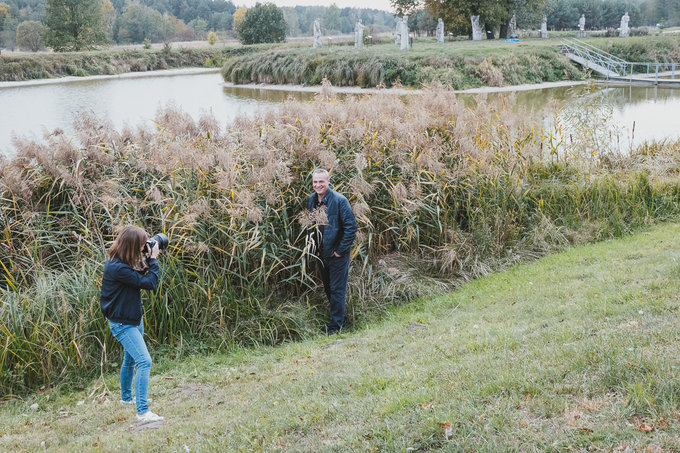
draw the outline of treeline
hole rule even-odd
[[[321,20],[322,29],[325,34],[353,33],[356,22],[360,20],[365,25],[378,32],[382,32],[394,29],[396,24],[394,15],[390,12],[382,11],[376,9],[340,8],[334,4],[328,7],[322,6],[306,6],[286,7],[282,8],[287,26],[287,35],[292,36],[307,36],[313,34],[313,22],[317,19]]]
[[[70,9],[74,11],[89,10],[85,32],[96,32],[103,37],[96,45],[110,43],[123,44],[132,43],[205,40],[211,30],[224,37],[234,36],[237,23],[244,18],[247,8],[237,8],[231,0],[70,0],[66,2],[62,0],[53,10]],[[344,8],[329,6],[301,6],[281,8],[285,19],[287,36],[298,36],[311,35],[314,20],[321,19],[324,34],[352,33],[358,19],[377,33],[394,29],[395,19],[391,13],[374,9]],[[61,0],[0,0],[0,48],[28,50],[39,50],[45,47],[53,47],[48,38],[50,29],[49,18],[50,4],[59,3]],[[61,50],[80,50],[71,45]],[[68,18],[59,18],[56,22],[61,23]]]
[[[545,10],[548,22],[548,28],[557,30],[577,29],[578,20],[581,14],[585,15],[587,29],[599,29],[616,28],[620,26],[620,21],[623,14],[628,13],[630,18],[629,24],[633,27],[654,26],[658,24],[663,27],[680,26],[680,1],[674,0],[612,0],[604,1],[582,0],[549,0]],[[533,24],[540,24],[540,18],[533,18]],[[526,24],[527,28],[531,28],[530,24]]]
[[[479,16],[480,23],[488,38],[494,38],[500,29],[499,37],[505,38],[510,19],[515,15],[517,26],[521,29],[539,29],[544,15],[547,19],[548,28],[552,30],[572,30],[578,27],[579,18],[584,15],[586,19],[586,28],[600,30],[616,28],[620,26],[621,17],[627,12],[630,18],[629,27],[637,27],[656,26],[667,27],[680,25],[680,0],[511,0],[499,2],[498,0],[480,0],[473,2],[461,2],[434,0],[390,0],[397,15],[409,14],[409,26],[414,16],[425,11],[432,21],[442,17],[447,32],[463,36],[471,34],[471,15]],[[420,25],[422,21],[419,17],[416,22]],[[433,29],[424,27],[429,33]],[[430,27],[437,26],[430,22]]]

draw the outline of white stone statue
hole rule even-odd
[[[471,15],[472,31],[472,40],[482,40],[482,32],[479,20],[479,15],[473,15],[472,17]]]
[[[578,36],[580,38],[585,37],[585,16],[586,15],[582,14],[579,20],[578,25],[579,29]]]
[[[400,45],[401,43],[401,24],[402,20],[400,17],[396,22],[396,33],[395,44]]]
[[[313,31],[314,35],[313,48],[317,48],[322,46],[321,31],[320,21],[319,19],[315,19],[313,25]]]
[[[540,33],[540,37],[544,39],[548,37],[547,34],[547,18],[544,14],[541,24]]]
[[[355,27],[355,47],[363,47],[363,34],[364,26],[361,22],[360,20],[356,22]]]
[[[436,31],[437,42],[442,43],[444,42],[444,24],[442,19],[438,17],[438,23]]]
[[[408,50],[410,46],[409,39],[408,16],[409,15],[404,15],[401,22],[400,39],[401,39],[400,46],[400,50]]]
[[[628,37],[629,35],[630,30],[629,25],[629,17],[628,12],[625,12],[621,19],[620,26],[620,37]]]
[[[512,38],[513,39],[518,37],[517,32],[516,16],[514,13],[508,25],[508,30],[507,34],[508,38]]]

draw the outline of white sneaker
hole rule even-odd
[[[125,400],[119,400],[119,404],[124,405],[136,405],[136,399],[134,396],[132,399],[127,401]],[[153,400],[152,398],[148,398],[146,403],[150,403],[154,401]]]
[[[149,410],[145,413],[140,415],[141,414],[137,414],[137,420],[142,423],[160,421],[164,420],[164,417],[158,415]]]

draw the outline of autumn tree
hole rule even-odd
[[[95,48],[108,42],[107,12],[112,10],[110,0],[46,0],[46,24],[48,29],[46,33],[46,43],[56,51],[77,51]]]
[[[3,37],[5,18],[9,17],[10,7],[7,3],[1,2],[0,3],[0,50],[2,49],[3,45]]]
[[[247,8],[243,7],[239,7],[241,8],[236,9],[234,13],[233,14],[233,26],[234,30],[236,30],[238,26],[243,20],[247,11]]]

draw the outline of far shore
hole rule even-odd
[[[83,76],[71,76],[52,78],[17,81],[8,81],[0,82],[0,89],[7,88],[44,85],[68,83],[97,80],[137,78],[165,76],[185,75],[211,73],[216,73],[220,72],[221,68],[180,68],[178,69],[156,70],[149,71],[131,72],[118,74]]]

